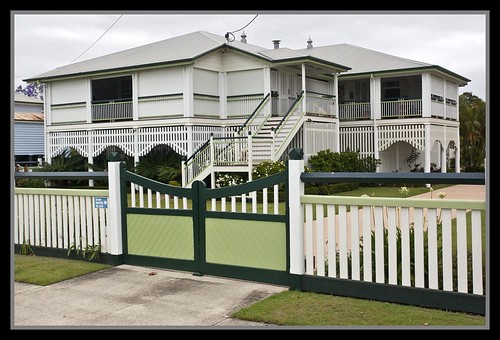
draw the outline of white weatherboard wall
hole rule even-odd
[[[207,95],[218,96],[219,94],[218,72],[207,70],[195,68],[193,70],[193,92],[196,94],[202,94]]]
[[[51,89],[51,104],[53,105],[86,102],[87,98],[87,83],[86,79],[76,79],[74,80],[68,80],[53,82],[50,83]]]
[[[182,67],[176,67],[174,68],[158,69],[143,71],[138,72],[138,97],[154,96],[174,94],[182,93],[183,85],[182,87],[183,79],[183,71]]]
[[[86,79],[77,79],[75,80],[69,80],[54,82],[50,83],[50,92],[48,90],[50,107],[49,109],[50,113],[46,117],[48,118],[47,125],[62,123],[66,123],[87,122],[87,110],[86,106],[88,89]]]
[[[259,94],[264,93],[264,73],[263,69],[255,69],[251,70],[232,72],[227,72],[227,95],[230,96],[240,95],[255,94]]]
[[[139,72],[137,77],[138,109],[138,119],[164,116],[168,115],[173,116],[181,116],[183,113],[183,70],[181,66],[176,68],[158,69]]]

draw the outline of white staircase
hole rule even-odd
[[[212,138],[187,160],[182,165],[183,187],[189,187],[194,180],[202,180],[212,173],[219,172],[250,172],[254,166],[264,161],[274,161],[279,159],[301,127],[305,119],[305,114],[301,104],[303,97],[299,96],[285,116],[261,116],[251,117],[233,138]],[[253,130],[248,122],[253,122]]]

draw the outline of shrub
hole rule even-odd
[[[255,179],[264,178],[272,175],[286,170],[286,165],[284,161],[263,161],[253,168],[252,173],[252,177],[255,181]]]
[[[311,170],[315,172],[374,172],[377,166],[381,164],[381,161],[370,156],[362,158],[357,151],[347,151],[338,153],[336,152],[332,152],[330,149],[326,149],[318,152],[318,153],[310,157],[309,162]]]
[[[310,157],[309,161],[310,167],[305,168],[305,172],[374,172],[377,166],[381,164],[380,160],[370,157],[361,158],[358,152],[348,151],[337,153],[327,149],[318,152],[318,153]],[[307,183],[305,190],[306,194],[312,194],[309,188],[316,187],[318,188],[318,194],[325,195],[330,195],[341,192],[355,190],[359,187],[359,183],[336,183],[332,184],[318,183]],[[312,192],[317,192],[317,190],[313,190]]]

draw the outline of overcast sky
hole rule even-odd
[[[342,43],[346,43],[405,58],[441,66],[472,81],[459,92],[470,92],[486,101],[487,53],[489,49],[487,11],[457,12],[330,12],[324,11],[315,13],[297,12],[203,12],[193,13],[153,12],[60,12],[55,13],[18,11],[13,13],[12,78],[15,87],[26,84],[22,80],[70,63],[88,59],[201,30],[224,36],[228,32],[244,29],[248,43],[267,48],[273,48],[272,40],[281,39],[281,46],[293,49],[305,48],[310,37],[315,47]],[[233,34],[239,41],[242,30]]]

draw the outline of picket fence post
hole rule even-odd
[[[301,275],[305,274],[304,251],[304,212],[299,198],[304,194],[304,183],[301,181],[300,176],[304,169],[303,153],[302,149],[292,149],[289,154],[288,167],[288,192],[289,210],[290,256],[290,289],[301,290]]]
[[[108,252],[112,255],[120,255],[123,253],[122,236],[122,217],[121,194],[121,183],[120,172],[121,162],[116,162],[108,162],[108,173],[109,195],[108,209],[109,217],[108,221],[107,246]]]

